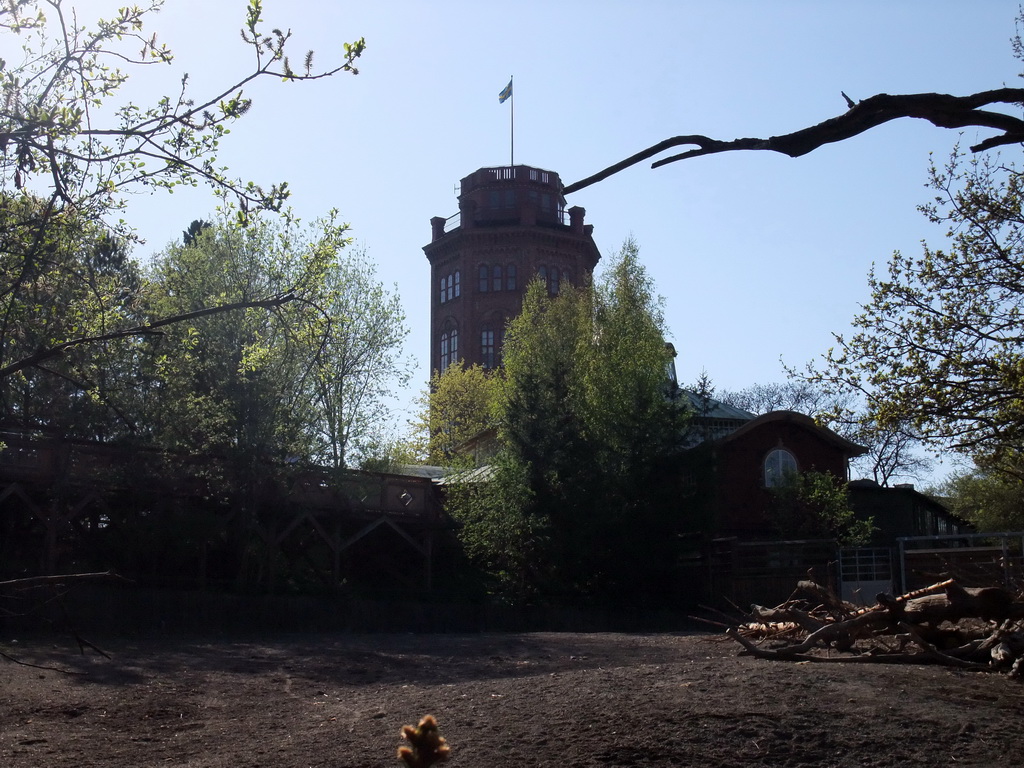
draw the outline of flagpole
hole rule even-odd
[[[511,101],[510,108],[510,167],[514,167],[514,87],[511,91],[510,100]],[[510,87],[514,78],[510,75]]]
[[[510,111],[510,166],[514,168],[514,98],[513,79],[511,75],[509,81],[505,88],[498,94],[499,102],[503,104],[506,100],[511,100]]]

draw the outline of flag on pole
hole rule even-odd
[[[499,103],[503,103],[512,96],[513,84],[511,78],[507,85],[499,94]]]

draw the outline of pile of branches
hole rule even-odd
[[[898,597],[880,593],[874,606],[862,609],[839,599],[832,591],[812,581],[800,581],[793,597],[775,608],[753,605],[744,622],[727,630],[726,634],[741,645],[745,652],[758,658],[797,661],[863,663],[939,663],[959,668],[983,671],[1005,671],[1014,679],[1024,679],[1024,601],[998,587],[964,588],[951,579]]]

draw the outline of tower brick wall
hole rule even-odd
[[[565,282],[579,285],[589,281],[600,256],[592,235],[593,227],[584,223],[585,209],[577,206],[566,210],[561,181],[556,173],[528,166],[511,166],[480,169],[462,179],[458,215],[431,218],[431,242],[423,248],[431,267],[431,371],[435,371],[458,360],[490,367],[499,366],[505,324],[521,311],[524,291],[532,280],[542,275],[552,293],[557,293]]]

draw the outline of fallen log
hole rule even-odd
[[[746,623],[728,629],[726,634],[743,647],[743,652],[762,659],[859,663],[939,663],[956,668],[980,671],[1010,670],[1011,676],[1024,677],[1024,605],[1003,588],[966,588],[950,580],[902,596],[878,595],[878,605],[857,611],[833,598],[829,591],[800,582],[800,589],[817,599],[817,606],[809,610],[799,601],[788,601],[777,607],[752,606]],[[788,627],[787,632],[778,632],[779,625]],[[773,647],[763,647],[770,639]]]

